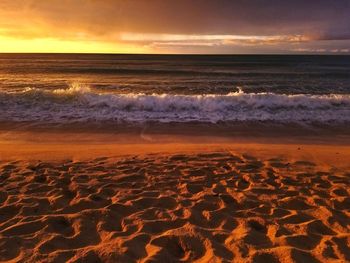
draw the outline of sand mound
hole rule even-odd
[[[0,204],[0,261],[57,262],[149,262],[153,261],[166,262],[186,261],[237,262],[350,262],[350,172],[333,169],[326,170],[314,163],[276,158],[261,161],[253,156],[233,154],[225,151],[205,154],[161,155],[131,156],[117,159],[101,158],[89,161],[37,162],[14,161],[1,163]]]

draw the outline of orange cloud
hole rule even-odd
[[[0,52],[11,52],[16,49],[25,52],[32,52],[41,48],[43,52],[55,50],[64,52],[82,50],[82,52],[153,52],[158,53],[165,52],[218,53],[255,52],[270,53],[287,52],[293,49],[304,48],[334,50],[346,49],[349,45],[350,4],[348,0],[342,1],[316,0],[299,0],[291,1],[269,0],[221,0],[217,1],[207,0],[102,0],[0,0]],[[308,47],[308,43],[312,43],[315,47]]]

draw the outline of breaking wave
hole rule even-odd
[[[308,94],[288,95],[269,93],[246,93],[241,90],[224,95],[214,95],[210,94],[200,95],[147,94],[139,93],[120,94],[112,93],[100,93],[82,85],[73,85],[69,88],[50,91],[32,88],[28,88],[20,92],[0,92],[0,121],[33,121],[55,123],[88,122],[145,122],[149,121],[166,122],[208,122],[213,123],[243,121],[270,121],[286,123],[296,122],[309,123],[350,122],[350,94],[306,95]]]

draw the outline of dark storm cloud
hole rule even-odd
[[[29,23],[40,23],[55,28],[57,32],[75,30],[83,30],[96,35],[109,35],[113,33],[124,32],[186,34],[241,34],[252,35],[303,34],[317,36],[325,39],[350,38],[350,0],[296,0],[292,1],[274,0],[180,0],[173,1],[159,0],[53,0],[2,0],[0,6],[4,13],[18,14],[19,21]],[[16,20],[7,22],[16,25]]]

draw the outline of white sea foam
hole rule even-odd
[[[156,121],[163,122],[187,122],[194,121],[215,123],[219,122],[250,121],[273,121],[286,123],[293,122],[350,122],[350,94],[309,95],[305,94],[295,95],[289,95],[269,93],[245,93],[241,90],[225,95],[187,95],[130,93],[126,94],[98,93],[83,85],[73,85],[69,88],[50,91],[32,88],[13,93],[0,92],[0,121],[41,121],[58,123],[81,122],[100,122],[104,121],[115,122],[121,121],[134,122]]]

